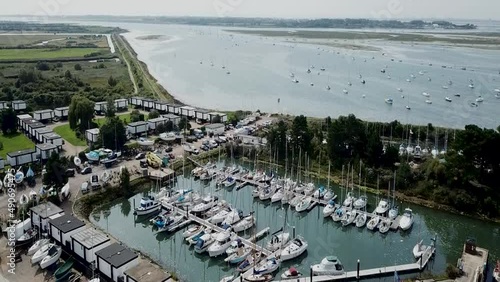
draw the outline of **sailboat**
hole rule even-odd
[[[388,215],[390,219],[394,220],[397,217],[398,213],[398,208],[395,202],[395,193],[396,175],[396,170],[394,173],[394,182],[392,194],[392,207],[389,211]]]

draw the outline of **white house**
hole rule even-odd
[[[124,272],[125,278],[124,282],[164,282],[168,281],[172,277],[170,273],[166,272],[156,265],[145,260],[141,260],[139,264],[129,269]]]
[[[149,128],[149,126],[148,122],[142,121],[137,122],[129,123],[127,126],[127,130],[128,134],[135,135],[139,135],[147,132]]]
[[[113,281],[118,281],[118,277],[123,276],[125,271],[135,266],[139,263],[138,255],[129,249],[124,246],[117,243],[113,244],[96,252],[97,261],[96,262],[97,268],[102,274],[108,278]]]
[[[38,160],[37,155],[35,149],[28,149],[24,150],[12,152],[7,153],[7,161],[9,165],[13,167],[31,163],[35,162]]]
[[[0,110],[2,110],[8,108],[7,102],[5,101],[0,101]]]
[[[215,123],[213,124],[209,124],[205,126],[206,132],[208,134],[213,133],[211,134],[218,135],[224,134],[225,129],[225,125],[221,123]]]
[[[210,111],[203,109],[195,109],[195,118],[199,120],[205,121],[209,121],[210,119],[210,114],[209,116]]]
[[[54,111],[49,109],[45,109],[47,110],[41,110],[33,112],[33,117],[35,120],[42,121],[51,120],[54,116]]]
[[[215,122],[219,122],[223,123],[227,122],[227,115],[223,113],[215,112],[210,112],[209,115],[209,119],[212,124],[214,121],[214,118],[218,117],[216,116],[220,117],[220,121],[215,121]]]
[[[160,101],[155,101],[154,104],[154,109],[155,109],[162,113],[166,113],[168,110],[168,104],[164,102]]]
[[[42,128],[35,129],[35,134],[34,138],[35,138],[37,142],[41,143],[44,142],[43,135],[50,133],[53,133],[52,129],[51,129],[47,127],[40,127]]]
[[[184,117],[190,118],[194,118],[195,116],[195,111],[196,109],[192,107],[188,106],[183,106],[179,108],[180,112],[179,114]]]
[[[95,252],[96,252],[110,245],[111,244],[110,239],[102,232],[93,228],[88,228],[71,235],[71,248],[75,254],[89,263],[90,263],[96,260]]]
[[[21,100],[14,100],[16,101],[12,101],[12,107],[15,111],[19,111],[24,110],[27,108],[27,105],[25,101]]]
[[[60,118],[60,119],[64,119],[68,117],[69,111],[69,107],[59,107],[54,109],[54,116]]]
[[[37,226],[41,230],[48,233],[48,223],[50,220],[64,215],[64,211],[62,209],[51,202],[47,202],[38,205],[34,207],[30,208],[30,214],[31,222],[32,226]]]
[[[172,121],[173,125],[177,126],[178,125],[181,118],[179,116],[172,114],[166,114],[161,116],[169,121]]]
[[[68,249],[72,250],[71,234],[72,235],[85,229],[86,229],[85,223],[71,215],[63,215],[49,221],[49,229],[50,237],[57,242],[62,246]]]
[[[149,130],[155,130],[157,126],[161,124],[165,124],[168,120],[166,118],[162,117],[157,117],[159,118],[149,119],[148,122]]]
[[[48,143],[44,143],[42,144],[37,144],[35,147],[36,153],[39,157],[39,160],[45,160],[49,159],[52,154],[54,153],[58,154],[59,152],[59,147],[56,145]]]
[[[61,136],[55,133],[47,133],[41,136],[43,136],[43,142],[46,143],[52,144],[58,146],[62,146],[64,142],[64,141]]]
[[[175,114],[177,115],[180,114],[180,107],[181,107],[180,105],[170,104],[168,106],[168,113]]]
[[[114,103],[116,110],[123,110],[128,108],[128,100],[126,99],[116,99],[114,102]]]
[[[94,110],[99,113],[102,113],[106,111],[107,107],[107,101],[102,101],[104,102],[96,102],[94,106]]]
[[[31,120],[33,119],[31,115],[27,114],[20,114],[22,115],[17,115],[18,125],[19,128],[24,130],[24,120]]]
[[[132,97],[128,100],[130,100],[130,105],[132,105],[138,107],[142,107],[143,105],[143,99],[145,98],[136,96],[134,97]]]
[[[90,129],[86,130],[85,135],[86,140],[90,143],[94,143],[98,141],[98,138],[100,133],[99,128],[92,128],[94,129]]]

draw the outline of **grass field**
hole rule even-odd
[[[130,113],[126,113],[128,114],[118,115],[119,118],[127,124],[130,123]],[[106,118],[105,117],[101,117],[101,118],[94,119],[94,123],[95,122],[97,123],[99,127],[103,125],[104,123]],[[146,121],[147,120],[147,116],[145,116]]]
[[[53,59],[76,58],[82,58],[86,55],[93,53],[101,52],[103,54],[109,53],[109,49],[105,48],[70,48],[54,49],[45,48],[41,49],[0,49],[0,61],[5,60],[22,60],[45,59]]]
[[[0,134],[0,141],[3,145],[3,147],[0,151],[0,157],[4,158],[5,161],[7,153],[26,149],[34,148],[35,146],[33,142],[24,135],[20,133],[17,133],[13,135],[7,135]]]
[[[85,146],[87,145],[85,140],[77,138],[75,132],[70,128],[69,124],[65,124],[65,125],[58,126],[54,128],[54,132],[58,134],[67,142],[75,146]]]
[[[31,46],[47,41],[67,38],[65,36],[61,35],[46,34],[36,35],[20,35],[6,34],[2,34],[0,37],[0,47],[16,47],[22,45],[27,46]]]
[[[40,46],[44,42],[46,42],[45,45],[52,46],[64,47],[69,46],[77,46],[80,44],[95,44],[97,47],[102,48],[109,47],[108,45],[106,36],[84,35],[55,35],[51,34],[29,35],[22,35],[4,34],[0,34],[0,47],[19,47],[17,46],[35,47]]]

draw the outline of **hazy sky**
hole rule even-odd
[[[179,16],[222,16],[307,18],[328,17],[337,18],[354,17],[377,18],[444,18],[479,19],[500,19],[500,0],[494,0],[3,0],[2,7],[0,14],[7,15],[19,14],[59,16],[68,15],[156,15]]]

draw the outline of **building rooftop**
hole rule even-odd
[[[44,219],[53,216],[53,215],[62,213],[63,211],[62,209],[51,202],[46,202],[48,203],[43,203],[29,209],[32,211],[37,214],[42,218]]]
[[[85,247],[85,248],[90,249],[105,242],[110,241],[110,240],[105,234],[100,231],[99,231],[94,228],[88,228],[84,230],[75,234],[71,235],[71,237]]]
[[[50,140],[54,139],[58,139],[62,138],[61,136],[55,133],[46,133],[48,134],[44,134],[45,138]]]
[[[167,118],[163,117],[159,117],[157,118],[149,119],[148,122],[153,123],[159,122],[163,122],[167,120]]]
[[[95,105],[106,105],[107,103],[107,101],[103,101],[99,102],[96,102]]]
[[[212,115],[217,116],[215,115],[226,116],[226,114],[218,112],[211,112],[208,114]]]
[[[35,129],[36,132],[44,134],[42,133],[48,133],[53,132],[51,128],[45,127],[41,127],[43,128],[39,128]]]
[[[96,255],[114,267],[118,268],[131,261],[138,258],[138,255],[129,249],[124,246],[117,243],[108,246],[96,252]]]
[[[179,116],[172,114],[166,114],[161,116],[167,119],[175,119],[180,118]]]
[[[121,99],[117,99],[113,101],[117,102],[124,101],[129,101],[127,99],[123,98]]]
[[[205,109],[197,109],[194,111],[202,113],[208,113],[206,114],[210,113],[210,111]]]
[[[223,127],[225,127],[225,125],[221,123],[213,123],[215,124],[211,124],[205,125],[205,128],[209,129],[213,129]]]
[[[19,120],[32,119],[32,116],[28,114],[20,114],[22,115],[17,115],[17,117]]]
[[[36,147],[37,148],[41,150],[42,151],[57,149],[57,146],[53,144],[48,143],[45,143],[41,144],[37,144]]]
[[[41,114],[45,113],[52,112],[54,111],[50,109],[44,109],[46,110],[42,110],[34,111],[34,114]]]
[[[15,100],[11,102],[14,104],[21,103],[25,103],[25,101],[23,100]]]
[[[63,233],[67,233],[83,226],[85,226],[84,222],[71,215],[64,215],[57,218],[50,220],[49,223],[50,224],[61,231]]]
[[[69,106],[65,107],[59,107],[54,109],[56,110],[60,110],[61,111],[65,110],[69,110]]]
[[[95,135],[98,135],[100,132],[99,128],[91,128],[93,129],[88,129],[85,131]]]
[[[179,108],[189,110],[195,110],[197,109],[189,106],[182,106]]]
[[[165,281],[171,277],[171,274],[162,270],[159,266],[156,265],[151,262],[146,261],[142,260],[138,265],[131,268],[125,271],[124,274],[130,277],[136,281],[145,282],[161,282]]]
[[[36,152],[35,149],[25,149],[27,150],[23,150],[12,152],[7,153],[7,156],[10,157],[14,157],[26,155],[35,153]]]
[[[168,103],[163,101],[155,101],[155,105],[156,104],[168,105]]]
[[[127,126],[133,127],[145,125],[148,125],[148,122],[144,121],[139,121],[137,122],[133,122],[128,124]]]

